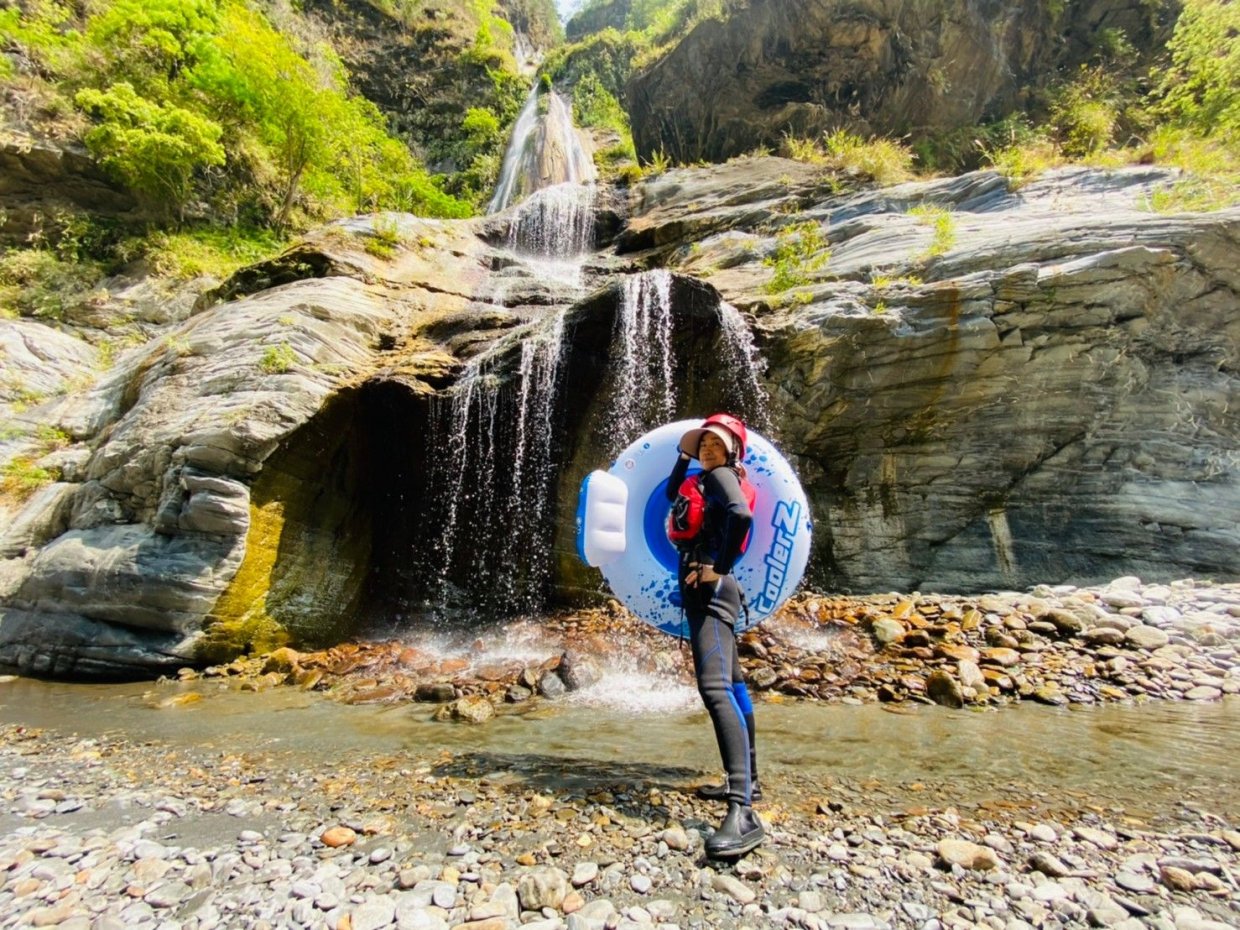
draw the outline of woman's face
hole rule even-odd
[[[701,439],[698,452],[698,457],[703,469],[709,470],[727,463],[728,451],[722,439],[711,432],[706,432]]]

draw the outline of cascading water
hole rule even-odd
[[[593,185],[564,183],[537,191],[519,205],[509,227],[508,247],[520,253],[552,258],[569,259],[581,256],[590,251],[594,244],[595,208],[595,190]]]
[[[573,124],[570,106],[553,89],[540,94],[540,87],[534,86],[515,124],[512,138],[504,158],[497,187],[488,207],[488,213],[501,212],[535,191],[565,183],[576,185],[593,183],[597,177],[592,158]]]
[[[443,527],[434,545],[437,565],[430,581],[439,603],[450,599],[448,585],[468,586],[468,602],[506,614],[540,606],[549,574],[549,514],[553,485],[556,426],[554,418],[558,397],[563,339],[563,314],[555,314],[548,325],[536,326],[527,334],[513,336],[520,340],[518,369],[506,376],[499,370],[515,351],[512,340],[471,361],[453,389],[436,399],[432,415],[431,447],[445,450],[432,477],[429,526]]]
[[[671,274],[663,269],[628,277],[624,283],[622,302],[616,318],[616,367],[614,385],[607,423],[610,453],[614,454],[634,438],[653,426],[671,419],[676,404],[672,341]]]
[[[469,585],[469,602],[508,613],[540,606],[549,574],[550,513],[555,473],[556,411],[562,354],[565,306],[561,306],[469,362],[454,387],[436,400],[432,414],[432,447],[445,450],[431,483],[436,513],[430,522],[443,527],[434,547],[438,563],[434,581],[441,604],[451,585]],[[489,284],[485,302],[502,305],[518,280],[552,281],[573,291],[580,287],[584,256],[594,247],[594,170],[592,160],[572,123],[570,107],[553,90],[542,94],[536,86],[517,120],[490,209],[492,213],[514,207],[506,242],[516,261]],[[519,358],[514,372],[510,361],[518,352],[514,341],[519,339]]]
[[[769,397],[758,376],[765,365],[754,341],[752,333],[740,312],[728,302],[720,302],[719,317],[723,347],[734,368],[742,393],[748,402],[748,416],[750,425],[770,437],[772,426]]]
[[[506,245],[512,259],[493,275],[480,301],[508,307],[509,293],[528,293],[531,282],[556,282],[557,303],[547,311],[536,301],[522,305],[525,324],[467,363],[455,385],[432,402],[429,443],[438,455],[429,483],[423,549],[431,553],[422,580],[428,607],[441,616],[454,606],[497,615],[536,611],[544,605],[552,583],[552,546],[556,532],[556,493],[564,468],[566,406],[583,400],[564,396],[566,311],[581,289],[584,261],[594,248],[595,196],[593,167],[572,125],[568,105],[553,91],[532,94],[518,120],[491,209],[509,211]],[[602,440],[611,455],[640,434],[678,415],[676,334],[710,317],[711,304],[663,269],[628,276],[621,286],[610,344],[601,343],[595,351],[612,358]],[[752,417],[766,405],[755,371],[756,350],[743,318],[733,306],[719,303],[716,320],[693,332],[695,345],[708,345],[726,373],[720,394],[745,407],[735,411]],[[695,308],[688,317],[673,312],[676,292]]]

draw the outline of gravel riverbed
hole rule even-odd
[[[216,927],[441,930],[645,930],[763,928],[1113,927],[1194,930],[1240,927],[1240,837],[1236,812],[1200,790],[1151,805],[1064,789],[1032,792],[1020,783],[886,782],[817,776],[786,767],[763,775],[766,843],[737,862],[711,862],[703,847],[723,808],[696,798],[693,787],[713,774],[676,763],[655,767],[581,759],[570,782],[504,763],[501,753],[449,751],[431,744],[384,752],[311,753],[239,743],[235,751],[111,732],[85,734],[8,722],[0,727],[0,927],[211,929]],[[1053,677],[1066,703],[1110,698],[1104,686],[1125,697],[1232,702],[1240,594],[1234,586],[1183,585],[1163,591],[1125,583],[1109,593],[1044,591],[1023,615],[1026,637],[997,602],[959,604],[940,599],[937,613],[915,597],[859,599],[845,624],[870,651],[857,674],[828,683],[829,661],[808,677],[750,648],[751,662],[775,672],[765,697],[790,701],[779,680],[815,686],[796,700],[827,700],[816,690],[830,685],[839,702],[925,699],[924,681],[937,670],[955,678],[961,702],[982,708],[1033,695]],[[305,677],[299,687],[330,687],[344,700],[385,688],[408,691],[438,679],[442,697],[482,696],[496,708],[539,701],[537,675],[519,702],[509,692],[522,683],[437,660],[435,675],[403,665],[406,683],[391,685],[397,672]],[[218,686],[263,688],[313,671],[308,663],[280,671],[214,672]],[[938,648],[966,646],[968,638],[1027,657],[1004,666]],[[800,600],[798,609],[823,625],[839,623],[842,601]],[[962,662],[1023,680],[960,683]],[[185,683],[169,682],[151,700],[174,714]],[[1100,649],[1113,649],[1126,663],[1099,673]],[[1014,646],[988,643],[990,629],[1012,636]],[[1085,637],[1092,629],[1119,629],[1123,637]]]

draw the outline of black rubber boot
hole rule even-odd
[[[751,807],[734,801],[730,801],[728,811],[719,827],[706,841],[705,845],[708,858],[727,858],[738,857],[750,851],[760,844],[765,834],[764,828],[760,820]]]
[[[699,786],[695,791],[698,797],[708,800],[727,800],[729,793],[729,780],[726,774],[722,784],[708,784]],[[762,800],[761,782],[755,779],[752,786],[751,797],[751,804]]]

